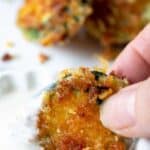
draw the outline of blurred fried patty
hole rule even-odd
[[[92,12],[89,4],[91,0],[25,0],[25,2],[18,14],[18,21],[17,19],[18,24],[22,29],[27,37],[28,38],[32,40],[36,40],[38,41],[44,45],[55,44],[63,41],[75,35],[83,25],[87,16],[89,16]]]
[[[64,71],[60,79],[52,86],[50,90],[45,91],[42,98],[43,101],[41,109],[38,115],[37,125],[38,131],[38,141],[42,147],[46,150],[126,150],[127,148],[123,138],[113,133],[104,127],[100,121],[100,103],[111,95],[127,85],[127,81],[119,79],[116,77],[111,75],[107,76],[107,75],[99,71],[95,70],[91,70],[87,68],[80,68],[76,70],[68,70]]]
[[[93,12],[91,16],[87,19],[86,23],[86,27],[89,33],[94,37],[99,40],[103,47],[103,49],[121,49],[130,41],[134,38],[137,34],[150,20],[150,1],[148,0],[97,0],[93,0],[92,6],[93,8]]]

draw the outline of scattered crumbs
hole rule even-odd
[[[49,58],[50,57],[45,54],[41,53],[38,55],[38,58],[39,62],[43,64],[44,63],[47,61],[48,61]]]
[[[9,61],[13,59],[13,56],[11,54],[7,53],[5,53],[2,57],[2,61]]]
[[[10,48],[14,47],[15,44],[13,43],[15,42],[9,41],[6,42],[6,47]]]

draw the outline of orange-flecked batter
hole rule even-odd
[[[123,138],[113,133],[104,127],[100,121],[100,106],[101,102],[111,95],[127,85],[127,81],[116,78],[118,77],[104,75],[105,74],[95,70],[91,70],[87,68],[79,68],[81,69],[65,71],[62,76],[57,82],[55,86],[43,94],[43,103],[40,111],[38,115],[37,125],[38,131],[37,137],[40,145],[46,150],[126,150],[127,147]]]

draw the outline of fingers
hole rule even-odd
[[[150,74],[150,24],[148,25],[147,25],[143,31],[130,43],[120,55],[117,59],[112,68],[112,71],[115,75],[123,77],[127,77],[131,82],[136,82],[141,81],[147,78]]]
[[[150,137],[150,77],[149,79],[143,82],[133,85],[122,90],[115,95],[109,98],[102,106],[100,114],[102,122],[103,122],[104,126],[105,126],[117,133],[128,137]]]

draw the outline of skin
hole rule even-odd
[[[150,137],[150,24],[148,24],[131,43],[130,42],[127,46],[117,59],[114,64],[112,68],[111,73],[112,73],[120,77],[126,77],[132,84],[126,88],[121,90],[116,94],[111,97],[102,105],[101,112],[101,120],[106,127],[119,134],[129,137]]]

